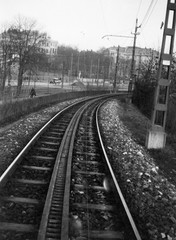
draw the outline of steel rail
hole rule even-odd
[[[32,138],[22,150],[16,157],[13,161],[4,172],[0,177],[0,188],[4,186],[7,181],[8,178],[10,174],[12,174],[15,170],[18,164],[20,164],[21,161],[25,153],[26,154],[28,152],[32,145],[34,145],[34,144],[40,136],[49,126],[53,121],[54,120],[62,114],[67,110],[76,104],[78,104],[87,100],[81,100],[80,102],[74,103],[66,107],[57,113],[41,128]]]
[[[94,100],[90,102],[81,109],[80,113],[77,118],[72,134],[71,138],[68,159],[67,169],[66,184],[65,184],[64,201],[63,216],[62,223],[61,240],[68,240],[69,228],[69,220],[68,222],[69,216],[69,203],[70,195],[71,177],[72,157],[73,155],[73,147],[75,139],[76,132],[82,115],[85,110],[88,106],[89,105],[91,105]]]
[[[64,158],[64,160],[66,167],[64,170],[66,173],[65,179],[63,181],[65,186],[64,189],[63,196],[61,196],[63,203],[63,207],[62,212],[60,212],[59,220],[56,221],[61,222],[61,227],[59,222],[56,230],[54,225],[52,229],[53,233],[53,238],[58,239],[65,240],[69,240],[69,224],[70,218],[69,214],[70,200],[71,173],[72,169],[73,145],[74,145],[75,137],[78,125],[82,114],[87,107],[94,102],[94,99],[83,106],[75,113],[74,117],[69,124],[62,141],[57,157],[54,169],[49,188],[43,212],[43,214],[38,234],[37,240],[44,240],[50,237],[48,233],[51,230],[47,230],[47,228],[50,228],[50,224],[48,224],[50,221],[50,210],[52,207],[52,200],[55,190],[55,186],[57,185],[57,179],[60,173],[59,172],[61,162]]]
[[[100,107],[107,101],[105,101],[97,108],[96,115],[96,124],[99,138],[101,145],[105,158],[106,161],[112,178],[114,182],[115,187],[118,193],[124,207],[125,211],[127,215],[132,228],[134,232],[135,236],[137,240],[142,240],[137,228],[134,221],[129,209],[121,191],[120,187],[118,183],[113,170],[109,161],[108,155],[107,155],[104,144],[103,143],[102,136],[100,130],[99,121],[98,116],[100,111]]]
[[[83,106],[79,109],[85,109],[90,103],[88,102],[92,102],[94,101],[93,99],[97,100],[97,99],[105,97],[112,97],[112,94],[108,95],[98,96],[91,98],[85,99],[72,104],[69,106],[65,108],[58,113],[47,122],[34,136],[25,147],[18,155],[12,163],[7,169],[4,173],[0,178],[0,188],[7,182],[10,175],[11,174],[16,170],[18,164],[18,166],[19,166],[25,155],[27,153],[31,151],[31,148],[37,141],[44,132],[46,130],[50,127],[50,124],[58,117],[63,115],[60,115],[70,108],[75,105],[84,102],[84,103],[85,106]],[[65,142],[66,144],[68,140],[70,142],[69,138],[73,140],[71,144],[73,145],[74,140],[73,136],[70,138],[71,131],[67,130],[69,131],[66,130],[66,137]],[[69,152],[68,154],[68,158],[71,159],[72,153],[71,151],[68,151],[69,147],[66,148],[65,151],[62,156],[60,154],[60,158],[63,157]],[[54,182],[51,182],[50,185],[50,189],[53,189],[54,187]],[[76,132],[76,124],[74,121],[72,124]],[[65,192],[67,191],[67,195],[65,193],[65,196],[70,196],[69,195],[69,193],[67,188],[66,187]],[[44,147],[39,149],[48,150],[48,148]],[[70,177],[70,174],[68,174],[66,180]],[[70,199],[68,197],[63,197],[65,198],[63,199]],[[67,227],[68,225],[68,217],[65,218],[67,218]],[[66,215],[68,216],[68,210],[66,210],[67,214]],[[87,100],[89,101],[87,102],[89,103],[85,104]],[[63,148],[65,144],[63,142]],[[37,232],[38,228],[38,226],[36,230]],[[78,117],[79,119],[79,115],[78,113]],[[62,227],[63,228],[64,228],[63,224]],[[64,196],[64,193],[63,192],[63,196]],[[50,147],[49,150],[51,150]],[[46,205],[47,207],[49,206],[47,205]],[[117,95],[119,94],[114,94]],[[70,165],[71,167],[71,162]],[[69,202],[68,205],[69,207]],[[65,215],[64,211],[63,212]]]
[[[50,210],[52,203],[52,197],[54,193],[55,189],[54,186],[56,185],[58,174],[60,164],[62,157],[63,152],[64,152],[68,144],[69,148],[67,153],[68,155],[67,159],[64,160],[67,161],[66,166],[65,188],[64,193],[63,208],[62,215],[61,236],[62,240],[66,239],[68,240],[69,226],[69,202],[71,174],[72,154],[74,141],[77,128],[79,122],[82,114],[85,109],[86,109],[88,105],[90,105],[93,100],[89,102],[81,107],[75,114],[68,126],[63,138],[56,160],[53,173],[51,179],[48,193],[46,199],[41,222],[40,226],[37,240],[45,240],[47,232],[47,227],[49,216]]]

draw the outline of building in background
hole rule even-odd
[[[129,78],[130,76],[131,68],[131,64],[133,48],[132,46],[127,46],[129,47],[119,47],[119,72],[118,74],[119,76]],[[136,47],[135,50],[135,55],[134,59],[135,63],[135,70],[137,71],[140,67],[141,64],[146,63],[152,59],[158,58],[159,56],[159,52],[150,48],[144,48]],[[115,67],[116,60],[117,54],[117,47],[113,46],[105,50],[104,53],[106,56],[111,57],[112,61],[112,68]]]
[[[52,56],[57,55],[58,42],[51,39],[52,38],[48,36],[44,36],[45,39],[44,40],[40,45],[40,47],[45,54]]]

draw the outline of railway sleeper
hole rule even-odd
[[[41,155],[29,155],[29,156],[25,158],[28,159],[28,157],[30,161],[30,157],[32,159],[40,160],[41,161],[51,161],[55,160],[55,157],[49,156],[43,155],[45,156]]]
[[[42,202],[36,199],[29,198],[19,197],[11,197],[13,196],[8,197],[4,196],[5,197],[0,197],[0,201],[12,202],[19,203],[35,204],[39,204]]]
[[[51,171],[52,169],[47,167],[43,167],[33,166],[23,165],[22,168],[30,170],[43,171]]]
[[[63,139],[59,137],[57,137],[46,135],[42,136],[41,135],[41,139],[53,140],[58,141]]]
[[[41,185],[46,185],[49,183],[45,181],[36,180],[26,179],[19,179],[13,178],[12,181],[13,181],[20,184],[26,184]]]
[[[59,144],[58,140],[57,142],[49,140],[49,139],[45,140],[40,140],[39,144],[45,144],[53,146],[58,146]]]
[[[75,161],[74,164],[79,164],[77,163],[82,164],[88,165],[87,164],[97,165],[101,165],[102,164],[97,161],[89,161],[76,159],[76,163]]]
[[[52,135],[61,136],[61,134],[64,134],[65,130],[66,129],[62,129],[62,132],[60,128],[59,132],[51,131],[48,132],[48,135],[51,136]]]
[[[104,187],[100,186],[90,186],[79,184],[74,184],[74,188],[85,189],[92,189],[102,191],[106,191],[106,189]]]
[[[82,152],[81,150],[81,152],[77,150],[75,152],[76,155],[92,156],[98,158],[96,157],[100,157],[100,154],[89,152]]]
[[[89,172],[85,171],[75,171],[76,174],[89,175],[103,176],[105,176],[105,173],[94,172],[90,172],[89,170]]]
[[[124,236],[122,232],[118,231],[105,231],[89,230],[81,230],[80,233],[81,237],[85,237],[89,239],[93,239],[110,240],[123,240],[124,238]]]
[[[47,232],[46,235],[46,240],[52,240],[50,239],[54,240],[57,239],[55,240],[60,239],[60,231],[59,233],[55,233]]]
[[[14,223],[4,222],[0,222],[0,231],[10,231],[25,232],[34,232],[38,230],[36,226],[31,224],[22,224]]]
[[[83,203],[74,203],[72,204],[73,206],[74,207],[88,209],[96,210],[107,211],[113,211],[115,208],[115,206],[111,205],[95,204]]]
[[[40,146],[36,147],[33,149],[39,151],[54,152],[58,152],[58,149],[51,148],[47,147],[38,147]]]

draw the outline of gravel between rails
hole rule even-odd
[[[120,102],[114,99],[115,100],[108,101],[101,109],[101,123],[108,152],[111,156],[113,167],[120,181],[122,190],[126,198],[140,231],[143,235],[143,240],[154,240],[159,239],[176,240],[176,189],[175,185],[170,183],[163,175],[159,174],[159,170],[154,160],[143,146],[137,143],[135,138],[119,118],[119,112],[123,112],[124,110]],[[19,120],[0,129],[0,176],[15,157],[31,138],[55,113],[76,100],[63,102],[30,114],[20,119]],[[140,121],[146,122],[146,118],[132,107],[132,109],[136,115],[140,117]]]
[[[164,240],[162,239],[172,240],[176,240],[176,189],[175,185],[168,181],[168,179],[162,175],[160,170],[155,161],[149,154],[149,153],[144,146],[137,144],[135,137],[122,122],[118,116],[126,111],[130,110],[135,117],[144,124],[148,124],[147,119],[132,106],[128,106],[129,109],[124,110],[121,104],[116,100],[107,102],[102,108],[101,115],[101,123],[104,137],[103,138],[106,143],[107,148],[116,176],[119,176],[122,191],[126,197],[128,205],[137,223],[138,228],[143,234],[142,240]]]

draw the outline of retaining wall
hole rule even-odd
[[[0,105],[0,122],[1,124],[12,121],[21,117],[21,116],[37,110],[43,107],[45,107],[55,103],[64,102],[62,101],[70,100],[75,98],[79,98],[89,96],[98,95],[108,93],[108,91],[79,91],[77,92],[67,92],[51,95],[43,96],[15,101],[3,104]]]

